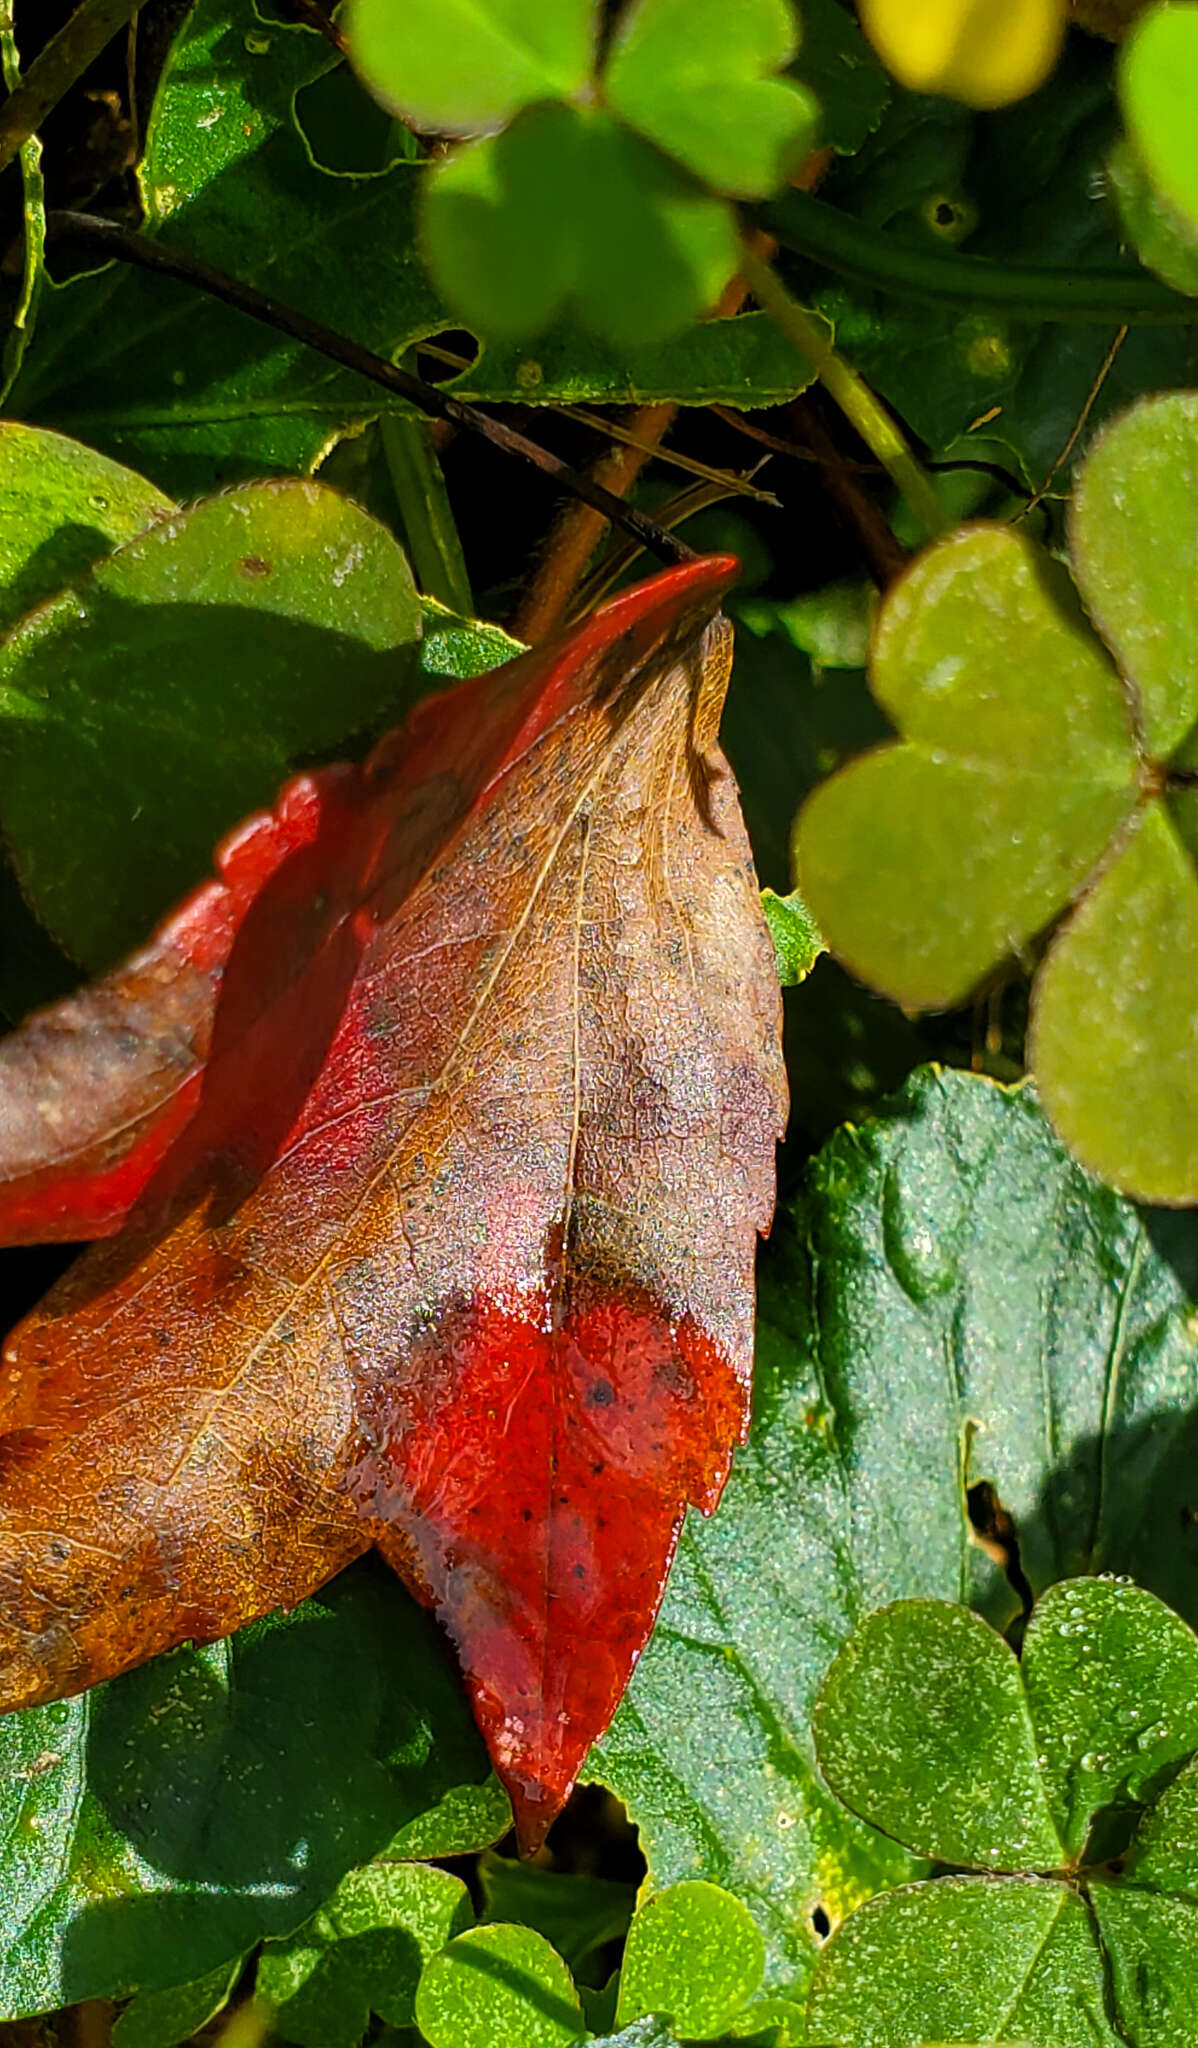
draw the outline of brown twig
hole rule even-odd
[[[521,601],[511,627],[514,636],[532,646],[550,637],[562,622],[575,587],[603,533],[605,523],[588,504],[575,501],[561,508],[538,568]],[[676,416],[677,406],[671,402],[661,402],[638,408],[630,423],[640,445],[612,445],[588,474],[605,489],[625,497]]]
[[[0,109],[0,170],[5,168],[42,125],[48,115],[101,52],[137,12],[142,0],[85,0],[41,52]]]
[[[884,590],[900,572],[908,559],[881,508],[862,485],[854,464],[843,457],[819,411],[808,395],[791,404],[789,416],[797,441],[811,452],[820,465],[824,485],[840,517],[853,533],[874,581]]]
[[[585,505],[576,503],[562,509],[539,568],[521,604],[512,630],[531,645],[550,636],[566,615],[572,593],[602,535],[602,527]],[[612,447],[600,459],[591,473],[606,487],[622,497],[630,492],[647,461],[654,455],[677,415],[677,403],[659,402],[639,407],[630,423],[631,440],[622,447]],[[729,281],[714,310],[715,317],[731,317],[739,311],[747,294],[746,282],[738,275]],[[771,246],[767,238],[757,237],[753,245]]]
[[[377,355],[365,347],[190,254],[105,219],[84,213],[54,212],[47,219],[48,239],[73,243],[103,257],[117,259],[183,283],[292,338],[404,400],[432,418],[446,420],[532,465],[668,564],[694,559],[696,552],[651,519],[513,428]]]
[[[299,20],[325,37],[343,55],[348,53],[348,39],[319,0],[288,0],[292,10]]]

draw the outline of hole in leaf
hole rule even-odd
[[[822,1905],[816,1904],[809,1917],[812,1933],[817,1943],[821,1944],[827,1940],[832,1930],[829,1916]]]
[[[419,341],[409,353],[407,360],[411,368],[426,381],[437,384],[447,383],[476,364],[481,353],[481,343],[468,330],[448,329]]]
[[[341,64],[298,90],[295,100],[295,118],[316,168],[335,174],[364,176],[379,172],[398,160],[416,160],[424,154],[416,138],[367,92],[347,64]]]
[[[1029,1616],[1034,1603],[1033,1591],[1022,1567],[1017,1529],[1013,1519],[989,1480],[981,1480],[971,1486],[967,1493],[967,1507],[974,1539],[1005,1575],[1020,1604],[1022,1620]]]

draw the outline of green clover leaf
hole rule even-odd
[[[925,2039],[1027,2042],[1030,2048],[1093,2048],[1094,2043],[1180,2048],[1198,2025],[1198,1764],[1198,1636],[1162,1602],[1126,1580],[1088,1578],[1058,1583],[1038,1603],[1026,1630],[1021,1661],[987,1624],[964,1608],[927,1600],[900,1601],[866,1619],[834,1660],[816,1704],[813,1728],[823,1775],[850,1809],[913,1850],[959,1869],[872,1899],[842,1924],[820,1958],[809,2007],[810,2036],[858,2048],[906,2048]]]
[[[814,144],[819,111],[811,94],[797,81],[770,76],[791,61],[798,38],[796,18],[786,0],[641,0],[622,19],[604,74],[605,97],[615,112],[708,184],[737,198],[764,198],[779,190]]]
[[[438,289],[469,323],[496,337],[539,331],[569,301],[595,334],[631,347],[662,340],[708,310],[738,263],[738,245],[732,213],[647,143],[600,111],[550,101],[528,110],[499,136],[471,144],[436,170],[426,188],[423,222],[428,262]]]
[[[478,134],[501,127],[525,107],[547,99],[569,99],[585,85],[590,70],[595,28],[594,0],[403,0],[351,0],[345,23],[355,66],[367,87],[389,108],[420,127],[458,135]]]
[[[1117,86],[1127,134],[1109,159],[1108,172],[1119,212],[1144,262],[1178,290],[1198,294],[1198,139],[1193,113],[1198,100],[1198,4],[1169,4],[1152,7],[1132,31],[1120,55]]]
[[[703,1880],[676,1884],[650,1897],[635,1914],[629,1932],[621,1974],[616,2019],[618,2026],[653,2013],[668,2016],[679,2034],[689,2040],[706,2040],[722,2034],[758,1989],[764,1970],[765,1951],[762,1937],[746,1905],[719,1887]]]
[[[416,1994],[414,2015],[421,2034],[434,2048],[569,2048],[588,2032],[574,1982],[568,1967],[544,1937],[529,1927],[504,1922],[471,1928],[451,1941],[425,1966]]]
[[[829,945],[860,977],[914,1010],[959,1004],[1006,956],[1018,955],[1076,903],[1057,934],[1035,989],[1029,1057],[1049,1116],[1081,1161],[1125,1191],[1166,1203],[1198,1200],[1198,1032],[1191,998],[1198,961],[1198,799],[1198,537],[1191,510],[1198,484],[1198,394],[1172,393],[1134,407],[1099,438],[1078,479],[1068,534],[1073,580],[1022,532],[994,524],[965,527],[925,551],[886,596],[876,628],[870,685],[901,737],[849,765],[815,792],[798,821],[796,848],[799,887]]]
[[[460,318],[490,337],[538,335],[564,306],[573,307],[591,333],[627,349],[660,342],[711,310],[738,267],[739,240],[730,198],[765,198],[783,186],[815,141],[818,107],[807,87],[772,75],[794,55],[798,25],[788,0],[641,0],[624,19],[601,77],[590,70],[598,12],[592,1],[454,0],[448,11],[428,0],[398,10],[391,0],[352,0],[346,20],[351,53],[362,80],[385,104],[421,125],[456,135],[481,137],[423,173],[422,241],[436,287]]]

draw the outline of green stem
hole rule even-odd
[[[0,109],[0,170],[4,169],[44,123],[45,118],[118,32],[133,18],[143,0],[85,0],[38,56]]]
[[[907,297],[1034,320],[1114,325],[1198,323],[1198,299],[1184,297],[1140,270],[1072,269],[1010,265],[979,256],[918,250],[865,225],[839,209],[794,190],[760,214],[761,224],[785,247],[859,283]]]
[[[931,479],[919,463],[894,420],[861,377],[832,347],[823,320],[802,308],[785,289],[775,270],[742,244],[742,274],[755,297],[780,330],[812,364],[822,385],[885,469],[930,537],[942,532],[948,523]]]
[[[427,423],[411,414],[385,412],[380,419],[381,440],[415,576],[420,590],[465,617],[473,616],[473,602],[464,558],[440,466],[430,441]]]

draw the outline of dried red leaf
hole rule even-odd
[[[432,699],[363,766],[301,779],[222,850],[220,881],[191,900],[135,963],[20,1032],[0,1056],[0,1159],[17,1162],[7,1213],[13,1233],[125,1228],[83,1257],[11,1341],[0,1399],[0,1707],[74,1692],[184,1638],[212,1638],[311,1591],[373,1542],[446,1623],[526,1845],[538,1842],[615,1707],[653,1622],[686,1502],[711,1509],[748,1416],[754,1237],[768,1225],[784,1099],[777,982],[733,782],[714,745],[730,644],[716,608],[736,565],[721,557],[671,571],[622,596],[566,641]],[[59,1091],[55,1115],[38,1106],[46,1073]]]

